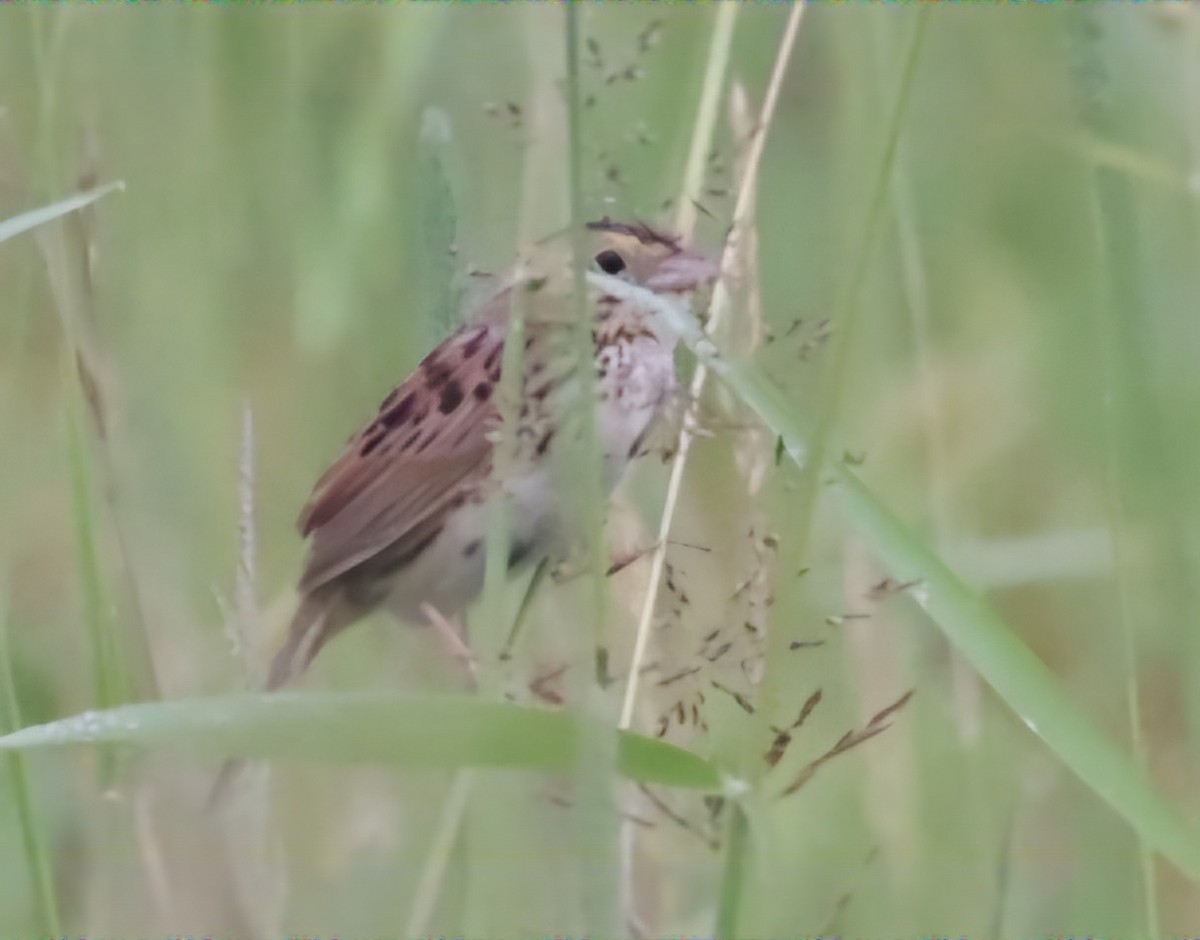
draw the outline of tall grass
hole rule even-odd
[[[653,551],[606,579],[545,580],[532,594],[511,660],[496,655],[529,585],[491,576],[477,612],[483,691],[468,697],[433,636],[376,618],[333,642],[295,695],[243,696],[223,620],[237,608],[273,639],[286,620],[303,549],[290,524],[316,474],[391,387],[482,289],[475,271],[500,271],[524,245],[578,216],[665,219],[695,211],[694,243],[720,253],[749,143],[735,130],[762,105],[787,8],[579,8],[567,39],[562,10],[440,7],[121,11],[78,7],[4,10],[0,220],[77,190],[81,176],[126,180],[125,194],[90,205],[74,249],[41,255],[34,230],[0,242],[0,288],[11,314],[0,325],[0,422],[9,455],[0,483],[0,584],[6,585],[6,702],[25,725],[70,719],[2,739],[21,760],[0,785],[18,811],[0,815],[0,861],[0,933],[616,934],[1184,934],[1200,923],[1199,860],[1185,821],[1196,820],[1195,569],[1196,369],[1198,115],[1188,76],[1200,22],[1186,9],[916,10],[810,6],[769,127],[723,331],[679,357],[685,380],[699,359],[714,373],[690,420],[698,425],[659,563],[639,692],[614,733]],[[668,473],[654,458],[642,462],[608,511],[607,549],[620,558],[655,547]],[[270,784],[209,817],[202,809],[220,755],[274,755]],[[715,142],[692,211],[677,205],[708,74],[721,91]],[[104,389],[105,436],[97,440],[75,352],[83,343]],[[245,406],[253,415],[253,584],[247,571]],[[61,312],[78,283],[92,285],[85,340]],[[871,733],[876,718],[888,731],[823,763],[846,732]],[[601,693],[589,657],[600,641],[617,682]],[[712,31],[733,26],[725,70]],[[132,696],[148,703],[69,719]],[[536,683],[571,704],[551,713]],[[629,852],[616,853],[616,825],[629,827]],[[153,664],[140,662],[141,619]],[[902,711],[878,714],[913,689]]]

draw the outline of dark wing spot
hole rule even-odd
[[[487,382],[480,382],[473,388],[473,396],[480,402],[486,401],[491,396],[491,385]]]
[[[482,544],[481,540],[475,539],[466,545],[463,550],[463,556],[469,558],[479,551]]]
[[[464,343],[462,350],[462,355],[464,359],[469,359],[473,357],[479,352],[488,336],[489,330],[486,326],[484,327],[479,327],[473,336]]]
[[[530,397],[537,401],[543,401],[550,392],[558,385],[558,381],[552,376],[549,380],[545,381],[538,387],[529,392]]]
[[[359,449],[359,456],[365,457],[372,453],[386,437],[386,430],[381,427],[369,431],[364,437]]]
[[[418,395],[415,391],[411,391],[397,403],[391,404],[395,396],[395,392],[384,401],[385,408],[380,417],[385,427],[393,427],[403,424],[410,417]]]
[[[634,459],[639,456],[644,443],[650,429],[648,425],[637,436],[630,446],[627,456],[630,460]]]
[[[422,362],[421,369],[425,377],[426,386],[433,391],[448,381],[452,373],[451,367],[434,356],[430,356]]]
[[[464,397],[464,393],[462,388],[458,381],[452,380],[446,383],[442,388],[439,405],[439,410],[444,414],[449,414],[455,410],[462,401]]]
[[[536,456],[543,456],[546,452],[554,436],[555,430],[553,427],[546,431],[536,446]]]
[[[498,364],[503,348],[503,344],[497,344],[489,353],[485,359],[483,365],[484,369],[489,372]]]

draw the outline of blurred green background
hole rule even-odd
[[[544,6],[379,6],[125,9],[66,5],[0,10],[0,219],[109,179],[126,185],[71,221],[0,244],[0,602],[21,725],[123,700],[217,695],[246,685],[226,627],[238,608],[239,476],[245,408],[253,415],[258,597],[265,645],[286,615],[304,549],[291,524],[315,477],[377,403],[469,306],[479,278],[568,221],[563,10]],[[830,457],[849,456],[875,491],[992,603],[1123,751],[1143,754],[1150,777],[1187,820],[1200,821],[1197,593],[1200,369],[1200,15],[1188,6],[955,9],[812,5],[805,14],[763,157],[754,230],[757,258],[737,283],[731,348],[769,374],[805,413],[820,410],[844,297],[867,238],[865,218],[917,18],[929,16],[883,217],[860,290]],[[746,621],[823,644],[790,653],[784,697],[763,720],[787,725],[817,687],[825,697],[788,752],[797,769],[910,688],[917,693],[887,733],[825,766],[799,793],[763,807],[741,927],[746,935],[1168,935],[1200,930],[1200,888],[1165,861],[1145,862],[1134,833],[999,701],[905,594],[873,600],[885,575],[824,490],[800,580],[772,558],[790,558],[797,473],[774,462],[775,437],[717,391],[689,470],[675,535],[717,551],[670,554],[689,605],[668,619],[661,656],[684,662],[709,631]],[[33,818],[46,850],[62,930],[74,934],[263,933],[377,935],[404,933],[452,774],[281,762],[267,798],[249,796],[218,824],[201,810],[215,764],[191,756],[180,750],[107,759],[87,749],[37,754],[0,784],[0,935],[49,933],[20,824]],[[582,7],[583,204],[587,214],[672,222],[708,56],[715,7]],[[566,870],[590,851],[565,829],[553,782],[518,772],[479,778],[505,827],[482,823],[451,852],[427,931],[544,935],[571,931]],[[689,828],[643,802],[629,933],[710,934],[726,844],[707,846],[708,811],[696,796],[666,794]],[[717,253],[732,214],[737,176],[789,8],[740,8],[696,244]],[[429,637],[376,618],[330,646],[304,687],[453,690],[457,679]],[[666,472],[651,459],[618,496],[613,541],[627,548],[653,540]],[[733,699],[699,682],[711,735],[683,729],[682,743],[734,765],[746,748]],[[639,564],[611,579],[613,647],[627,643],[647,573]],[[534,633],[570,623],[570,585],[539,595]],[[105,419],[101,437],[78,390],[76,347]],[[753,694],[753,671],[724,664],[723,683]],[[17,808],[22,772],[32,787],[32,815]],[[649,733],[671,697],[639,717]]]

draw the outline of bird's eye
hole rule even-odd
[[[617,251],[611,249],[607,249],[598,253],[594,259],[596,263],[603,272],[609,275],[617,275],[626,269],[626,265],[625,261]]]

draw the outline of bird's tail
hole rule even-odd
[[[340,595],[317,591],[304,596],[291,622],[288,638],[271,662],[265,686],[265,691],[275,691],[304,672],[329,638],[348,622],[344,615],[344,603]]]
[[[317,591],[304,596],[292,619],[287,640],[271,661],[263,691],[275,691],[303,673],[326,642],[352,619],[340,594],[333,594]],[[225,761],[211,790],[207,803],[208,809],[212,810],[222,802],[230,785],[246,761],[236,758]]]

